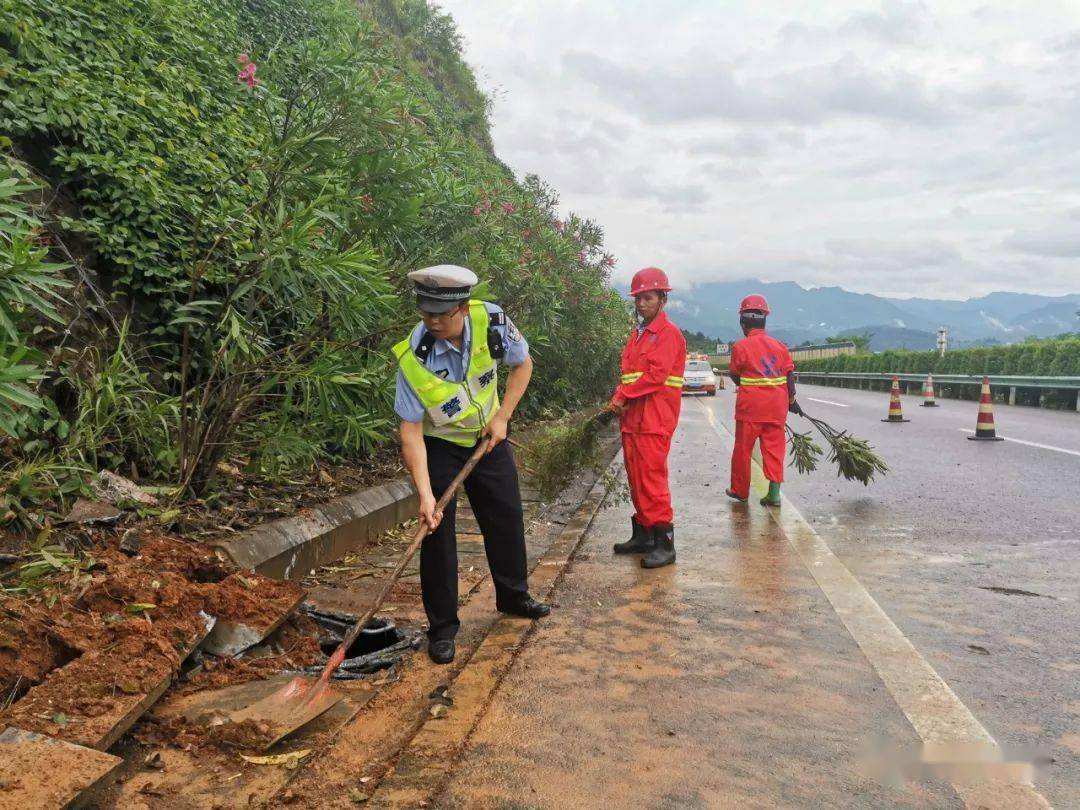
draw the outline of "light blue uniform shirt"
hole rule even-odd
[[[438,340],[434,343],[425,365],[427,369],[453,382],[464,381],[471,352],[471,319],[466,317],[461,350],[446,340]],[[399,368],[396,376],[395,412],[404,421],[415,423],[423,421],[425,409]],[[507,316],[503,325],[494,327],[500,334],[506,349],[502,363],[511,367],[519,365],[525,361],[529,354],[528,343]],[[410,339],[410,347],[415,350],[427,331],[422,322],[414,329]],[[489,316],[504,312],[498,305],[484,302]],[[485,340],[488,336],[484,335],[479,338]]]

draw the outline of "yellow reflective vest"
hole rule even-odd
[[[408,337],[395,345],[393,351],[405,379],[412,388],[425,410],[423,425],[424,434],[467,447],[472,447],[477,443],[485,427],[499,407],[497,388],[497,362],[491,355],[487,340],[490,317],[482,301],[469,300],[469,311],[471,336],[470,354],[465,381],[459,382],[446,380],[431,372],[417,356]]]

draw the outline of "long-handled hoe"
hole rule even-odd
[[[421,522],[408,546],[402,554],[396,566],[369,607],[345,636],[329,660],[318,679],[298,676],[277,691],[250,705],[231,714],[228,719],[235,724],[251,721],[269,726],[270,731],[265,737],[261,748],[267,748],[329,709],[343,698],[329,686],[333,674],[345,659],[347,652],[367,624],[381,606],[428,533],[426,524]],[[436,510],[441,512],[455,495],[457,490],[479,462],[487,447],[487,441],[482,441],[438,500]]]

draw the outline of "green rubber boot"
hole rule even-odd
[[[761,505],[777,507],[781,506],[780,484],[776,482],[770,482],[767,495],[760,500]]]

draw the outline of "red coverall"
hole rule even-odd
[[[731,465],[731,491],[741,498],[749,498],[751,471],[751,453],[755,442],[760,441],[764,472],[770,482],[783,483],[786,440],[785,427],[789,403],[788,374],[794,370],[794,364],[786,345],[770,336],[762,329],[754,329],[732,347],[730,373],[740,378],[736,403],[736,433]]]
[[[623,382],[617,389],[614,399],[626,401],[627,406],[620,419],[625,463],[637,523],[646,528],[674,523],[668,477],[668,458],[672,437],[678,422],[681,406],[682,378],[685,366],[686,344],[682,331],[662,311],[641,331],[633,330],[623,351],[621,367],[624,380],[640,374],[635,380]]]

